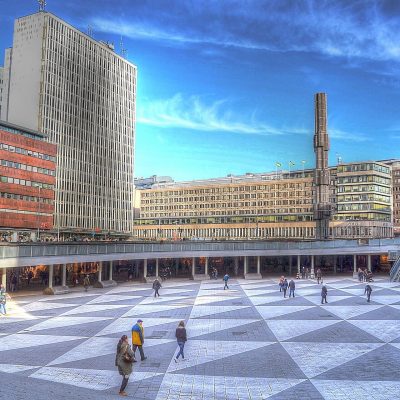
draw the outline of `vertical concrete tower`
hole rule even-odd
[[[328,167],[329,140],[327,132],[327,106],[325,93],[317,93],[315,96],[315,123],[314,146],[314,150],[316,157],[316,163],[314,179],[315,198],[314,199],[314,219],[316,222],[316,240],[322,240],[329,239],[329,223],[332,213],[332,206],[329,200],[330,188],[330,175]]]

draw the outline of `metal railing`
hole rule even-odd
[[[390,280],[391,282],[398,281],[400,280],[400,258],[399,256],[393,265],[390,271]]]
[[[367,245],[356,240],[309,241],[259,241],[255,240],[243,241],[191,241],[169,242],[120,242],[106,243],[102,242],[78,243],[42,243],[32,244],[0,243],[0,260],[25,257],[31,258],[36,257],[69,256],[104,255],[114,254],[151,253],[173,253],[206,252],[253,251],[271,250],[278,251],[330,250],[352,248],[364,248],[378,249],[383,247],[392,246],[400,249],[400,238],[395,238],[391,239],[371,239]]]

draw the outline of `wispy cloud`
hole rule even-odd
[[[372,139],[364,134],[363,134],[355,132],[344,131],[339,129],[328,129],[329,135],[331,139],[342,141],[358,142],[362,142],[369,141]]]
[[[317,1],[307,0],[296,2],[289,0],[280,0],[264,2],[259,0],[227,0],[223,1],[203,0],[200,8],[196,0],[185,2],[168,2],[169,9],[165,9],[158,16],[149,14],[145,16],[138,14],[114,20],[107,18],[95,18],[92,22],[96,29],[105,32],[126,36],[135,39],[151,40],[174,46],[202,45],[285,52],[315,52],[329,57],[379,61],[390,61],[400,62],[400,31],[398,27],[398,13],[400,9],[394,1],[394,11],[383,8],[386,2],[369,0],[364,1],[337,1],[325,0]],[[182,15],[186,18],[176,18]]]
[[[171,98],[147,102],[142,103],[138,110],[137,122],[142,124],[151,125],[160,128],[174,128],[187,129],[206,132],[227,132],[239,134],[269,136],[274,135],[297,134],[305,134],[310,132],[302,128],[284,127],[276,127],[256,119],[254,113],[240,120],[229,106],[229,100],[219,100],[207,105],[199,96],[191,96],[186,98],[181,94],[178,93]]]

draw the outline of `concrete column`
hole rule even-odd
[[[314,255],[312,255],[311,258],[311,272],[310,270],[311,278],[313,279],[315,275],[314,268],[315,270],[315,262]]]
[[[113,280],[113,261],[110,261],[109,264],[109,280]]]
[[[301,256],[299,255],[297,255],[297,271],[299,275],[301,273],[300,268],[301,270]]]
[[[2,283],[5,288],[7,288],[7,268],[3,268],[2,271]]]
[[[62,267],[62,286],[66,286],[66,272],[67,264],[63,264]]]
[[[257,274],[260,274],[261,272],[261,262],[260,258],[262,257],[258,256],[257,257]]]
[[[147,259],[144,259],[143,262],[143,270],[144,278],[148,277],[147,276]]]
[[[371,256],[369,253],[367,256],[367,265],[368,271],[371,271]]]
[[[48,268],[49,275],[48,276],[48,287],[51,288],[53,287],[53,281],[54,267],[53,265],[49,265]]]
[[[101,282],[102,280],[103,263],[104,262],[99,262],[98,273],[98,282]]]
[[[354,276],[357,276],[357,255],[353,255],[353,272]]]
[[[239,257],[234,257],[234,267],[235,275],[239,274],[238,273],[239,267]]]
[[[205,275],[208,275],[208,266],[209,258],[207,257],[205,257]]]
[[[333,260],[334,272],[335,276],[337,273],[337,256],[335,256],[337,255],[333,256]]]
[[[196,275],[195,274],[196,259],[194,256],[192,259],[192,276]]]
[[[246,256],[244,256],[244,274],[247,274],[248,272],[248,257]]]
[[[159,260],[157,257],[156,262],[156,269],[155,274],[157,278],[159,275]]]

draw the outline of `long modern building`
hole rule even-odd
[[[48,141],[57,145],[58,149],[56,174],[54,227],[61,231],[84,232],[130,233],[132,228],[134,187],[133,183],[135,126],[136,66],[117,54],[110,43],[97,41],[50,13],[42,11],[15,20],[13,47],[6,50],[5,62],[2,71],[1,119],[45,134]]]
[[[314,147],[317,168],[290,172],[280,171],[272,173],[256,174],[186,182],[161,182],[153,177],[154,185],[137,191],[135,209],[140,211],[139,217],[134,220],[134,237],[140,239],[269,239],[322,240],[340,238],[380,238],[393,236],[392,168],[388,163],[371,161],[341,164],[334,167],[328,167],[329,140],[327,130],[327,117],[326,94],[318,93],[315,97],[315,124]]]

